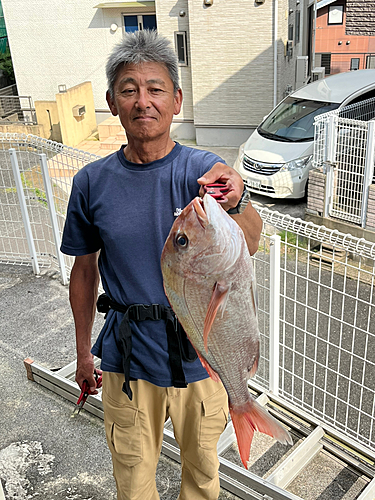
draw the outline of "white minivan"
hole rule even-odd
[[[309,171],[312,167],[314,132],[314,119],[317,115],[364,100],[375,97],[375,69],[366,69],[336,74],[314,82],[299,89],[282,100],[261,123],[245,143],[240,146],[238,155],[234,167],[240,174],[248,191],[276,198],[300,198],[305,197]]]

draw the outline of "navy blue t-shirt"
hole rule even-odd
[[[145,164],[138,164],[127,161],[122,148],[115,153],[92,163],[81,169],[74,178],[62,240],[61,251],[69,255],[80,256],[100,251],[99,268],[104,290],[116,302],[124,305],[157,303],[169,305],[164,292],[160,261],[161,253],[172,224],[181,211],[198,194],[200,186],[196,181],[215,164],[224,160],[212,153],[176,144],[172,151],[162,159]],[[172,385],[165,320],[155,321],[148,320],[136,323],[131,320],[132,336],[132,350],[130,376],[136,379],[144,379],[158,386],[167,387]],[[122,373],[121,357],[115,340],[122,317],[122,313],[111,310],[91,352],[102,359],[101,368],[106,371]],[[192,363],[182,362],[186,380],[189,383],[207,378],[207,373],[198,359]]]

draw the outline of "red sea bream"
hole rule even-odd
[[[247,381],[257,370],[259,354],[259,335],[257,315],[256,283],[251,259],[242,230],[239,226],[210,195],[206,194],[203,199],[197,197],[186,207],[174,222],[162,253],[161,262],[165,291],[171,305],[208,373],[215,380],[221,380],[228,394],[230,412],[242,462],[246,468],[255,429],[267,434],[284,443],[292,443],[291,437],[284,427],[253,399],[249,392]]]

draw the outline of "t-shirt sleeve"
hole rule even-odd
[[[200,176],[202,176],[206,173],[217,163],[221,163],[226,164],[226,161],[217,155],[213,153],[205,151],[201,152],[203,153],[202,158],[200,162],[200,169],[201,173]]]
[[[101,248],[101,241],[97,227],[92,222],[89,211],[88,200],[88,190],[84,187],[80,187],[75,177],[74,178],[70,197],[68,205],[67,214],[62,237],[61,252],[68,255],[78,256],[85,255],[96,252]]]

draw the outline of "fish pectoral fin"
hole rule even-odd
[[[204,343],[205,351],[208,352],[208,336],[217,313],[220,307],[224,311],[228,294],[230,289],[230,285],[222,284],[216,282],[214,288],[211,299],[209,304],[204,323],[203,337]]]
[[[203,366],[206,370],[210,377],[210,378],[216,382],[220,382],[220,378],[218,374],[214,371],[207,361],[198,353],[197,353],[200,360]]]

